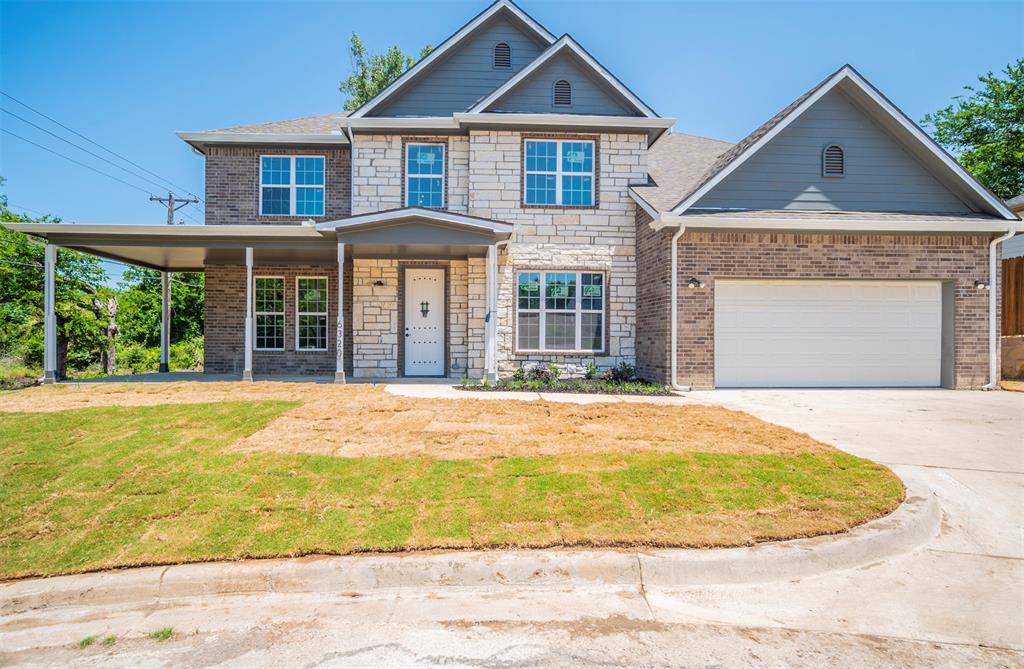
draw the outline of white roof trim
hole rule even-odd
[[[548,44],[554,43],[556,38],[542,26],[509,0],[498,0],[466,24],[382,91],[351,114],[349,118],[361,118],[381,103],[388,99],[401,88],[406,85],[437,60],[493,16],[503,9],[511,12]]]
[[[316,230],[321,232],[345,230],[370,225],[394,222],[411,219],[417,219],[440,224],[444,224],[496,233],[511,233],[514,229],[513,224],[459,214],[443,210],[438,210],[415,207],[404,208],[358,215],[334,221],[329,221],[317,224]]]
[[[656,221],[660,218],[660,214],[657,209],[652,206],[644,197],[634,190],[633,186],[629,186],[628,191],[631,198],[648,214]]]
[[[842,81],[849,80],[866,94],[959,177],[976,193],[1006,219],[1013,220],[1017,218],[1002,201],[985,188],[919,127],[869,83],[850,65],[845,65],[810,96],[794,109],[782,120],[700,188],[674,207],[671,212],[677,214],[683,213],[763,147],[832,89]]]
[[[656,113],[580,46],[570,35],[566,34],[528,65],[477,104],[470,109],[468,113],[478,113],[482,112],[528,77],[532,73],[564,49],[570,50],[583,60],[586,64],[608,84],[631,103],[635,108],[647,117],[659,117]]]
[[[857,219],[830,220],[826,217],[818,218],[766,218],[730,217],[719,215],[704,217],[697,215],[683,216],[667,214],[655,218],[649,225],[653,230],[682,227],[689,229],[753,230],[856,232],[868,233],[875,232],[933,232],[1004,233],[1009,230],[1024,231],[1019,222],[1008,222],[994,217],[988,220],[924,220],[920,221],[902,220],[873,220],[869,218]]]
[[[191,144],[222,143],[236,143],[311,144],[349,144],[349,140],[339,127],[339,131],[335,133],[268,133],[246,132],[224,132],[208,131],[192,132],[184,131],[176,133],[179,138]]]
[[[636,128],[651,128],[666,129],[675,124],[675,118],[561,114],[539,113],[454,113],[453,118],[461,125],[528,125]]]

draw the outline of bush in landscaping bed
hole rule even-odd
[[[463,378],[460,388],[467,390],[490,391],[568,392],[577,393],[645,395],[672,395],[671,387],[654,384],[635,378],[635,367],[624,362],[606,371],[596,378],[596,365],[587,365],[587,372],[584,378],[560,379],[561,371],[555,363],[542,364],[532,363],[516,369],[511,377],[500,379],[494,384]]]

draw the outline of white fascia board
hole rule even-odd
[[[341,230],[368,225],[406,220],[414,218],[427,221],[501,233],[507,232],[511,233],[515,227],[511,224],[473,217],[442,210],[436,210],[417,207],[406,207],[408,208],[363,214],[335,221],[330,221],[318,224],[316,228],[320,232]]]
[[[370,118],[350,119],[347,124],[348,131],[371,130],[438,130],[451,131],[459,129],[459,124],[451,117],[374,117]]]
[[[255,237],[316,239],[322,237],[315,227],[304,225],[194,225],[172,226],[161,224],[25,224],[6,223],[2,225],[11,230],[45,238],[67,235],[79,236],[86,235],[112,235],[124,237],[173,237],[203,239],[208,238],[251,238]]]
[[[828,92],[849,75],[850,68],[846,66],[838,71],[824,84],[816,91],[787,115],[784,119],[733,160],[730,164],[716,174],[706,183],[688,197],[672,208],[671,213],[680,214],[684,212],[767,144]]]
[[[585,115],[538,113],[466,113],[454,113],[453,118],[461,125],[501,125],[591,127],[635,129],[669,129],[675,122],[675,118]]]
[[[429,54],[404,73],[387,87],[351,114],[349,118],[362,118],[379,104],[386,100],[412,80],[497,13],[503,9],[510,11],[549,45],[555,42],[556,38],[538,23],[509,0],[498,0],[463,26]]]
[[[528,65],[480,102],[471,108],[467,113],[481,113],[491,105],[510,91],[535,71],[557,54],[566,49],[570,50],[580,58],[603,80],[631,103],[636,109],[649,118],[658,118],[657,114],[613,75],[574,40],[570,35],[566,34]]]
[[[835,232],[859,232],[863,233],[884,232],[993,233],[1004,233],[1010,230],[1021,230],[1021,224],[994,219],[990,221],[942,221],[938,220],[922,221],[888,221],[865,219],[852,219],[840,221],[810,218],[770,218],[758,219],[744,218],[685,216],[666,214],[650,222],[651,229],[658,230],[683,226],[687,229],[744,230],[760,230],[802,232],[818,231]]]
[[[340,130],[336,133],[253,133],[231,132],[176,132],[177,136],[184,141],[193,144],[219,144],[232,143],[255,144],[348,144],[350,139]]]
[[[659,211],[655,208],[630,186],[628,192],[630,196],[647,214],[651,216],[653,220],[652,223],[660,218],[661,215]]]

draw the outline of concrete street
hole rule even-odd
[[[449,667],[881,667],[1023,667],[1024,659],[1024,393],[929,390],[767,391],[692,392],[687,398],[743,410],[812,435],[846,450],[890,465],[899,475],[925,482],[937,495],[943,512],[942,531],[921,549],[871,564],[795,580],[744,584],[666,588],[585,585],[564,588],[450,587],[370,589],[366,591],[244,595],[161,600],[130,607],[119,605],[41,609],[0,618],[0,666],[223,667],[233,666],[360,667],[444,666]],[[117,635],[116,644],[79,649],[76,642],[89,635]],[[178,636],[165,642],[146,638],[146,633],[172,626]]]

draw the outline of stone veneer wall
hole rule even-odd
[[[714,280],[721,278],[792,278],[910,280],[941,280],[953,286],[953,387],[974,389],[988,382],[988,292],[974,288],[975,279],[987,276],[988,238],[983,235],[938,235],[745,233],[686,232],[679,242],[679,277],[695,276],[707,284],[703,289],[681,289],[678,294],[679,322],[678,363],[680,384],[707,389],[714,386]],[[646,216],[638,216],[638,256],[641,269],[638,320],[638,372],[654,381],[670,382],[669,350],[670,250],[672,230],[651,231]]]
[[[351,210],[351,171],[349,146],[328,147],[320,146],[302,148],[273,146],[267,147],[239,146],[235,145],[215,146],[206,149],[206,189],[205,220],[207,225],[272,223],[277,224],[287,223],[298,224],[309,216],[262,216],[258,215],[259,199],[259,163],[261,155],[325,155],[325,216],[312,219],[318,222],[349,217]]]
[[[253,351],[253,372],[260,374],[333,375],[336,368],[337,264],[313,265],[263,265],[256,263],[253,276],[277,276],[285,278],[285,351]],[[205,284],[204,371],[212,373],[228,373],[241,374],[244,367],[245,267],[240,265],[207,265],[205,269]],[[328,351],[295,351],[295,319],[296,277],[308,277],[326,277],[328,281]],[[351,324],[352,320],[352,265],[346,263],[344,294],[346,327],[345,354],[345,367],[348,374],[352,372]]]
[[[396,377],[398,373],[398,260],[353,259],[353,316],[352,331],[353,353],[353,378],[367,378]],[[379,281],[384,285],[373,285]]]
[[[636,293],[635,204],[628,194],[628,185],[645,181],[647,174],[647,137],[643,134],[612,134],[588,135],[597,141],[599,164],[596,188],[599,206],[595,208],[548,207],[523,207],[522,202],[522,137],[534,134],[511,131],[486,130],[470,132],[470,153],[469,214],[514,223],[516,227],[514,237],[499,260],[498,329],[498,365],[500,374],[507,374],[525,362],[550,360],[577,366],[594,359],[602,368],[612,366],[621,361],[635,362]],[[590,353],[518,354],[515,350],[515,271],[523,269],[557,269],[602,270],[607,274],[606,352],[596,356]]]
[[[356,134],[353,142],[352,177],[352,214],[361,214],[404,207],[404,163],[403,148],[404,140],[445,143],[447,147],[446,164],[446,210],[466,213],[469,176],[469,138],[464,136],[388,135],[362,135]]]

